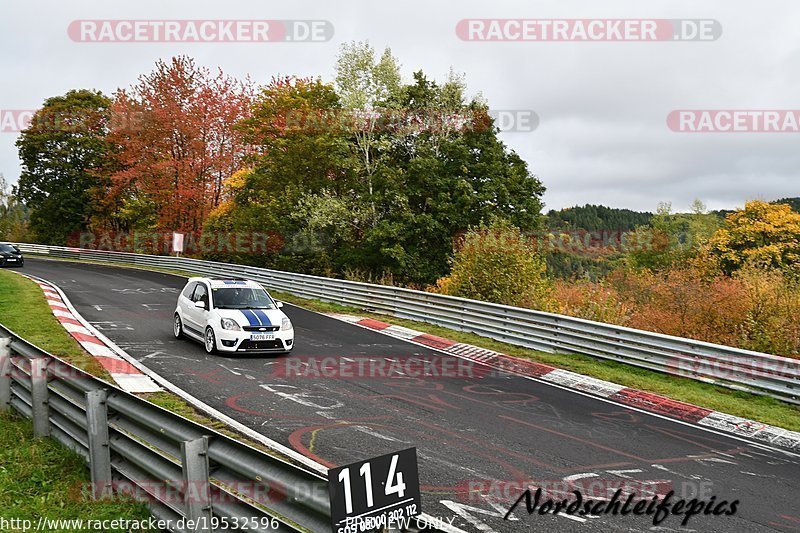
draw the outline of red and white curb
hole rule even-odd
[[[81,345],[89,351],[109,372],[120,387],[130,393],[158,392],[163,390],[156,382],[166,389],[180,397],[199,411],[227,425],[238,432],[276,452],[324,476],[328,475],[328,468],[284,445],[269,438],[203,402],[132,358],[132,364],[126,361],[119,354],[130,357],[110,340],[94,329],[74,308],[67,298],[59,288],[42,280],[21,273],[19,274],[37,283],[44,292],[48,303],[59,321]],[[96,346],[87,347],[74,333],[89,336],[93,339],[92,343],[102,346],[106,350],[100,350],[101,356],[91,351],[100,349]],[[465,531],[444,522],[438,527],[446,533],[466,533]],[[115,361],[112,365],[121,365],[115,368],[124,368],[126,372],[113,371],[105,364],[111,360]],[[426,517],[432,524],[434,518],[422,512],[421,517]]]
[[[103,366],[120,388],[131,393],[138,393],[157,392],[162,390],[152,379],[144,374],[108,347],[92,330],[82,317],[73,312],[70,304],[66,302],[58,290],[50,284],[41,280],[21,274],[39,285],[55,317],[73,338]]]
[[[759,422],[715,411],[613,383],[471,345],[462,343],[373,319],[344,314],[328,313],[328,316],[394,337],[423,345],[500,370],[530,377],[650,412],[743,437],[760,441],[794,451],[800,451],[800,432],[791,431]]]

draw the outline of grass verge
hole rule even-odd
[[[0,413],[0,515],[8,522],[2,531],[30,531],[39,523],[40,517],[50,520],[128,520],[143,521],[148,518],[149,512],[145,505],[132,501],[119,499],[94,502],[91,498],[89,475],[81,457],[50,439],[34,439],[30,422],[16,417],[9,413]],[[69,532],[83,530],[75,524],[56,523],[43,524],[42,531]],[[111,529],[104,531],[127,531],[129,528]],[[28,527],[23,521],[30,521],[33,527]],[[13,519],[17,520],[15,528]]]
[[[88,472],[81,457],[51,439],[33,439],[31,422],[0,411],[0,518],[18,519],[8,528],[0,524],[0,531],[29,531],[39,523],[39,517],[55,520],[120,520],[146,520],[150,512],[144,504],[120,498],[98,502],[92,501],[88,486]],[[0,270],[0,323],[45,350],[98,377],[111,380],[104,368],[73,339],[55,318],[39,286],[30,280],[9,271]],[[291,461],[266,446],[235,431],[225,424],[201,413],[177,395],[167,391],[138,395],[167,410],[242,442],[265,453]],[[41,531],[68,532],[87,530],[73,523],[61,525],[50,522]],[[133,526],[116,529],[107,526],[103,532],[151,531]]]
[[[652,371],[621,363],[572,354],[550,354],[505,343],[471,333],[458,331],[422,322],[399,318],[393,316],[366,312],[356,308],[300,297],[280,291],[269,291],[277,298],[308,309],[320,312],[348,313],[385,321],[415,329],[420,331],[527,359],[633,388],[642,390],[729,414],[762,422],[795,431],[800,431],[800,406],[792,405],[770,397],[752,394],[676,376]],[[197,275],[176,270],[158,268],[148,269],[187,277]],[[138,265],[115,265],[140,268]],[[108,263],[96,262],[107,266]]]
[[[52,313],[39,286],[31,281],[8,270],[0,270],[0,323],[34,344],[57,355],[63,359],[94,375],[108,380],[110,377],[103,367],[93,358],[86,357],[86,353],[76,340],[71,337]]]
[[[39,286],[30,280],[8,270],[0,270],[0,323],[44,350],[102,379],[113,382],[110,376],[94,357],[89,354],[71,337],[54,316]],[[181,398],[170,392],[165,391],[156,393],[138,395],[155,404],[179,415],[241,441],[268,454],[278,455],[269,448],[234,431],[225,424],[201,413]]]

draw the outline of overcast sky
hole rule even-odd
[[[44,99],[77,88],[96,88],[109,94],[119,87],[128,87],[158,59],[188,53],[200,64],[266,84],[274,75],[320,76],[332,82],[335,58],[341,42],[367,40],[378,49],[389,46],[400,61],[406,80],[417,68],[441,80],[450,67],[465,74],[470,92],[483,94],[492,109],[536,111],[541,121],[536,131],[503,133],[503,140],[523,157],[548,188],[545,199],[547,209],[594,203],[652,211],[660,201],[670,201],[677,210],[686,209],[694,198],[700,198],[711,208],[730,208],[755,198],[770,200],[800,194],[797,169],[800,165],[800,133],[682,133],[669,130],[665,118],[674,109],[800,109],[800,4],[794,0],[754,3],[728,0],[682,1],[568,1],[564,0],[422,1],[234,1],[170,0],[123,2],[69,0],[14,2],[3,0],[0,34],[4,83],[0,84],[0,110],[38,108]],[[330,21],[336,34],[325,43],[73,43],[66,29],[76,19],[318,19]],[[724,31],[718,40],[701,42],[471,42],[460,40],[455,31],[458,21],[467,18],[613,18],[716,19]],[[13,133],[0,133],[0,170],[13,184],[20,173]]]

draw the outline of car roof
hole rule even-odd
[[[212,289],[219,288],[263,288],[259,283],[252,280],[248,280],[243,278],[229,277],[231,278],[205,277],[195,277],[189,279],[189,282],[198,281],[202,281],[210,285]]]

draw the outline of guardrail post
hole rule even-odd
[[[48,357],[36,357],[31,360],[31,388],[33,423],[33,431],[35,437],[44,437],[49,436],[50,431],[47,378]]]
[[[189,531],[196,532],[212,532],[208,453],[208,436],[189,441],[181,442],[181,457],[184,488],[184,510],[187,519],[193,521],[194,528]]]
[[[10,408],[11,392],[11,363],[10,338],[0,338],[0,411],[8,411]]]
[[[90,473],[92,485],[92,495],[94,500],[98,500],[112,496],[112,478],[110,456],[108,422],[106,399],[107,394],[104,389],[85,392],[87,424],[88,448],[90,463]]]

